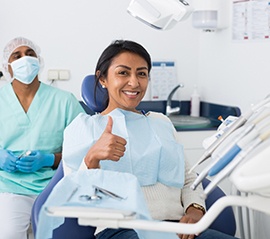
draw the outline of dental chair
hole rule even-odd
[[[107,98],[107,90],[102,88],[98,85],[97,93],[96,97],[94,96],[95,88],[95,79],[94,75],[88,75],[83,79],[81,90],[82,98],[85,104],[84,108],[87,109],[89,108],[89,112],[100,112],[105,109],[104,102]],[[70,239],[87,239],[95,239],[94,235],[95,227],[87,226],[80,226],[76,218],[66,218],[64,223],[53,232],[53,239],[63,239],[61,238]],[[62,161],[58,167],[55,174],[49,183],[43,191],[37,198],[33,206],[32,211],[32,215],[31,219],[33,232],[35,236],[35,234],[38,221],[38,217],[40,210],[53,188],[57,183],[63,176],[63,172]],[[231,207],[226,207],[212,223],[209,228],[234,236],[236,231],[236,224],[235,220],[234,213]],[[212,204],[220,198],[225,196],[225,193],[217,186],[208,196],[206,200],[206,207],[208,211]],[[205,178],[202,182],[204,188],[211,182]]]

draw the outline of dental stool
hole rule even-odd
[[[96,97],[94,96],[95,88],[95,79],[94,75],[89,75],[84,78],[82,84],[81,93],[85,104],[91,111],[96,112],[102,112],[105,108],[105,103],[108,97],[107,90],[98,85],[97,93]],[[79,226],[76,218],[66,218],[64,223],[53,231],[53,239],[94,239],[95,227],[87,226]],[[63,176],[63,167],[61,161],[55,174],[49,183],[43,191],[37,198],[33,206],[31,219],[33,232],[35,236],[38,219],[39,212],[42,206],[46,200],[53,188],[57,183]],[[234,236],[236,231],[236,224],[234,215],[233,211],[231,207],[227,207],[214,221],[209,228]],[[221,197],[226,196],[224,192],[218,187],[209,194],[206,200],[206,208],[209,209],[213,203]],[[204,188],[208,185],[210,181],[208,179],[204,179],[202,183]]]

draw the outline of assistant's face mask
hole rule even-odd
[[[9,64],[11,66],[13,73],[13,79],[16,79],[25,84],[29,84],[33,82],[34,79],[37,75],[39,71],[40,67],[39,60],[35,57],[28,56],[24,56],[17,60],[16,60]]]

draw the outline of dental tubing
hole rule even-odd
[[[191,172],[199,165],[207,159],[211,157],[211,155],[218,146],[233,132],[238,128],[245,124],[250,117],[256,112],[264,106],[270,102],[270,97],[269,94],[266,98],[259,102],[255,105],[250,108],[252,109],[242,115],[236,120],[232,123],[231,127],[227,128],[229,129],[223,133],[221,137],[219,137],[216,141],[212,143],[209,147],[203,154],[199,159],[197,163],[195,163],[193,167],[192,166],[189,172],[190,173]]]
[[[245,148],[243,148],[239,154],[219,173],[207,186],[204,190],[203,196],[201,197],[206,198],[209,194],[217,185],[220,181],[221,181],[233,171],[247,156],[253,150],[257,147],[263,142],[270,138],[270,126],[267,126],[263,133],[260,134],[256,139],[248,143]]]
[[[235,131],[225,140],[230,142],[227,144],[223,143],[224,145],[220,145],[219,147],[212,156],[213,162],[209,164],[209,165],[205,167],[195,180],[191,186],[191,187],[194,191],[196,188],[202,181],[207,175],[211,168],[223,157],[224,157],[229,150],[231,148],[240,140],[252,130],[255,126],[255,124],[249,124],[235,130]]]
[[[232,150],[232,148],[238,142],[247,134],[254,129],[255,125],[257,125],[257,129],[261,129],[270,122],[270,107],[263,107],[270,101],[269,97],[262,101],[252,108],[252,112],[255,111],[252,115],[250,110],[248,113],[243,116],[244,120],[240,120],[240,124],[239,119],[232,123],[232,124],[239,122],[232,127],[234,128],[229,130],[226,137],[222,135],[223,140],[219,144],[215,144],[215,150],[212,145],[212,152],[213,153],[209,154],[209,148],[201,158],[208,156],[202,161],[212,158],[213,162],[204,168],[204,169],[198,176],[191,186],[191,189],[195,190],[196,188],[208,174],[211,169],[216,165],[219,160],[227,154],[230,149],[231,151],[231,155],[224,159],[223,166],[230,161],[233,157],[239,153],[239,145]],[[201,163],[200,160],[190,171],[194,170],[195,167]],[[244,121],[248,122],[244,125],[238,126]],[[224,143],[220,144],[226,140],[228,141],[227,145]],[[252,134],[249,136],[252,137]],[[263,121],[263,123],[259,123]],[[242,142],[244,144],[245,141]],[[212,172],[214,176],[213,170]],[[241,148],[241,142],[240,146]]]
[[[206,150],[200,158],[198,162],[190,169],[189,173],[190,173],[199,165],[207,159],[211,157],[211,155],[216,148],[234,131],[238,128],[242,126],[247,120],[247,116],[249,117],[250,115],[246,115],[244,116],[240,116],[236,121],[231,124],[233,124],[223,135],[210,145],[208,149],[206,149]]]
[[[227,152],[231,147],[249,132],[256,126],[254,125],[249,125],[249,126],[243,129],[240,128],[236,131],[231,134],[230,138],[227,139],[231,142],[229,142],[229,146],[225,145],[225,146],[220,148],[222,149],[211,158],[213,158],[213,162],[206,166],[202,171],[197,177],[191,186],[191,189],[195,190],[197,187],[207,175],[209,171]],[[233,138],[232,142],[231,139],[231,138]],[[240,133],[237,131],[241,131]]]
[[[208,174],[209,176],[213,176],[216,174],[226,166],[247,144],[260,135],[260,133],[266,126],[270,124],[270,116],[267,117],[261,121],[257,121],[258,123],[251,132],[250,132],[241,139],[234,145],[230,148],[226,154],[212,167]]]

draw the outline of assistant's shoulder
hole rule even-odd
[[[40,88],[41,94],[46,95],[49,97],[52,97],[55,101],[64,102],[75,102],[77,105],[79,102],[75,96],[74,95],[74,94],[68,91],[57,88],[46,84],[41,82]]]
[[[40,89],[43,91],[53,95],[59,96],[59,98],[64,97],[71,98],[76,97],[71,92],[61,89],[55,87],[41,82],[40,85]]]
[[[4,84],[1,88],[0,86],[0,92],[5,92],[8,90],[6,89],[11,89],[12,87],[10,83],[8,83]]]

